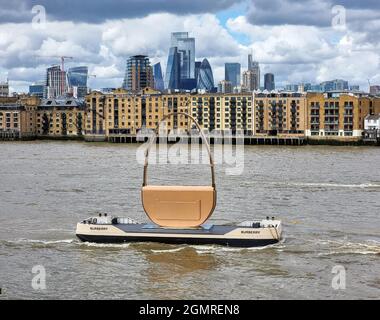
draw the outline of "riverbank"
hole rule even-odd
[[[340,139],[332,138],[288,137],[266,136],[255,136],[257,137],[246,136],[244,139],[244,145],[257,145],[292,146],[316,145],[337,146],[380,146],[380,141],[366,141],[362,139],[354,138],[349,139],[345,138]],[[84,141],[89,143],[94,142],[100,142],[116,144],[130,144],[141,143],[147,140],[147,138],[140,140],[132,135],[115,135],[107,137],[103,135],[84,135],[82,136],[26,136],[22,137],[14,136],[2,137],[0,141],[44,141],[48,140],[53,141]],[[210,144],[225,144],[226,142],[234,144],[241,144],[243,139],[234,137],[225,139],[223,138],[214,138],[210,137]],[[168,139],[168,143],[173,143],[173,141]],[[179,141],[180,137],[175,140]]]

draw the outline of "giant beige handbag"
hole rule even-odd
[[[194,118],[186,113],[180,112],[175,112],[167,115],[159,122],[146,150],[145,155],[144,175],[143,179],[142,196],[142,203],[145,211],[148,216],[153,222],[161,227],[176,228],[195,228],[200,226],[206,222],[212,214],[216,205],[216,192],[214,168],[214,163],[209,144],[202,131],[199,125]],[[191,119],[195,124],[201,135],[203,142],[206,146],[210,162],[212,182],[212,186],[156,186],[148,185],[147,180],[147,174],[149,154],[151,147],[156,141],[157,136],[161,123],[170,117],[177,115],[183,115]]]

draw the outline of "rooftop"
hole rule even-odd
[[[376,120],[374,121],[380,120],[380,114],[376,114],[378,115],[369,115],[364,119],[369,120]]]
[[[0,109],[1,111],[10,110],[18,110],[22,108],[20,105],[14,104],[8,104],[4,105],[0,104]]]
[[[79,107],[83,105],[84,103],[84,101],[79,99],[72,98],[68,98],[66,99],[43,99],[40,104],[39,107],[43,107],[41,108],[48,107]]]

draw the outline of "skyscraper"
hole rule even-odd
[[[266,73],[264,77],[264,89],[268,91],[272,91],[275,90],[275,79],[273,74],[271,73]]]
[[[249,54],[248,57],[248,70],[252,70],[253,68],[253,58],[252,54]]]
[[[232,93],[233,91],[232,83],[229,81],[223,80],[219,82],[218,87],[218,92],[221,93]]]
[[[29,86],[29,95],[34,96],[36,96],[42,99],[44,95],[44,90],[45,86],[43,80],[42,82],[34,83],[34,84]]]
[[[153,66],[154,88],[160,91],[163,91],[164,89],[164,83],[162,73],[161,63],[159,62]]]
[[[8,81],[6,82],[0,82],[0,97],[8,97],[9,95],[9,85]]]
[[[245,89],[250,92],[257,90],[258,90],[259,86],[258,78],[256,73],[252,70],[248,70],[244,72],[243,73],[243,89]]]
[[[49,98],[47,99],[56,98],[62,96],[67,92],[66,77],[66,72],[61,70],[60,66],[53,66],[49,68],[48,68],[46,73],[44,98]]]
[[[255,61],[253,61],[251,65],[251,69],[248,69],[253,72],[254,83],[254,87],[253,90],[259,90],[260,88],[261,80],[261,76],[259,62]]]
[[[180,89],[180,79],[181,81],[180,72],[180,56],[178,52],[178,48],[176,47],[171,47],[169,51],[168,59],[165,78],[165,88],[170,90],[179,89]]]
[[[177,47],[178,52],[180,56],[181,79],[195,79],[195,38],[189,38],[188,32],[174,32],[171,36],[171,47]]]
[[[188,32],[176,32],[171,34],[171,47],[169,51],[168,61],[165,82],[166,89],[182,89],[191,90],[196,88],[195,61],[195,38],[189,38]]]
[[[241,82],[241,67],[240,63],[225,63],[225,79],[226,81],[230,81],[233,87],[240,86]]]
[[[303,89],[302,83],[301,85],[295,84],[287,84],[285,87],[285,91],[290,92],[294,92],[294,93],[299,91],[300,89],[300,92],[305,92],[301,89]]]
[[[204,59],[201,64],[200,68],[199,69],[197,81],[197,89],[204,90],[211,92],[214,88],[214,82],[213,73],[210,65],[207,59]]]
[[[202,62],[200,61],[196,61],[195,64],[195,79],[198,79],[198,76],[200,68],[202,64]]]
[[[153,87],[154,83],[153,78],[153,71],[148,57],[144,55],[138,55],[130,57],[127,61],[127,64],[125,76],[123,83],[123,88],[127,90],[134,91],[138,91],[147,87]]]
[[[370,86],[370,94],[373,95],[380,95],[380,85],[374,85]]]
[[[87,92],[88,67],[84,66],[79,66],[81,67],[74,67],[69,69],[67,73],[68,86],[69,88],[70,93],[72,93],[75,98],[83,98],[86,96]]]
[[[323,82],[320,84],[324,92],[335,91],[347,91],[349,88],[348,81],[338,79],[335,80]]]
[[[311,91],[312,85],[311,83],[301,83],[298,87],[298,92],[301,93],[307,92]]]

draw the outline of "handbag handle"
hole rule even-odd
[[[216,186],[215,181],[214,164],[213,155],[212,157],[210,146],[201,128],[197,122],[194,117],[184,112],[171,112],[163,117],[158,123],[155,129],[153,134],[150,139],[149,144],[145,153],[144,175],[143,178],[143,187],[147,185],[147,174],[149,154],[151,148],[157,137],[160,125],[167,119],[172,116],[182,115],[192,120],[192,121],[196,126],[201,136],[203,142],[206,146],[207,152],[208,152],[211,170],[212,186],[215,190]]]

